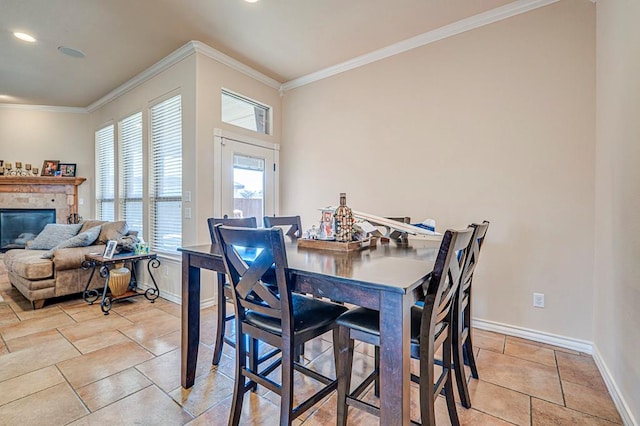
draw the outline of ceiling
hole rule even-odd
[[[191,40],[198,40],[228,55],[282,83],[295,79],[506,4],[512,0],[261,0],[253,4],[240,0],[0,0],[0,103],[78,107],[86,107]],[[71,47],[85,53],[87,57],[80,59],[64,55],[57,50],[59,46]],[[31,44],[15,39],[13,31],[21,31],[34,35],[38,41]]]

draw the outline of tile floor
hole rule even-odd
[[[196,381],[193,389],[183,390],[180,385],[180,306],[161,299],[152,304],[142,298],[115,304],[109,316],[103,316],[98,305],[89,306],[79,298],[55,301],[36,311],[31,310],[30,305],[8,282],[4,267],[0,260],[0,295],[6,300],[0,304],[0,425],[94,425],[98,424],[209,425],[226,425],[231,402],[234,363],[232,350],[226,350],[219,367],[211,367],[216,311],[212,308],[202,310],[202,329]],[[613,425],[621,421],[592,358],[586,354],[480,330],[474,330],[480,379],[470,381],[473,409],[457,408],[461,423],[467,425]],[[244,400],[242,425],[271,425],[277,422],[279,397],[262,388]],[[317,339],[307,344],[305,357],[310,365],[332,375],[333,364],[330,340]],[[322,425],[335,424],[335,393],[303,415],[295,424]],[[373,365],[372,348],[359,344],[353,373],[362,377]],[[349,424],[377,425],[377,419],[355,409],[350,409]],[[314,390],[314,383],[299,376],[296,383],[296,396],[301,399]],[[438,424],[449,424],[443,398],[437,398]],[[418,418],[417,388],[412,388],[412,417]],[[370,390],[367,397],[375,401]]]

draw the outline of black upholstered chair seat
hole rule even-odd
[[[379,315],[378,311],[360,307],[352,309],[344,313],[337,319],[337,323],[342,326],[365,333],[380,336]],[[414,307],[411,311],[411,343],[414,345],[419,345],[420,326],[422,313],[422,309],[418,307]],[[435,333],[436,339],[445,327],[445,323],[438,323],[435,328]]]
[[[312,298],[296,294],[292,294],[293,315],[294,323],[294,332],[297,333],[311,330],[327,326],[333,322],[348,309],[341,305]],[[245,321],[253,325],[278,335],[282,332],[280,319],[263,315],[255,311],[247,311]]]

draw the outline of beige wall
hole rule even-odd
[[[110,123],[116,123],[120,120],[134,113],[141,111],[143,116],[143,138],[148,141],[148,132],[149,108],[156,103],[174,95],[180,94],[182,98],[183,174],[183,190],[190,190],[196,181],[197,171],[193,166],[196,147],[195,128],[195,55],[191,55],[121,96],[106,104],[90,114],[92,132]],[[174,300],[181,295],[181,266],[177,252],[175,258],[163,257],[161,266],[156,275],[161,294]],[[188,241],[193,239],[196,226],[192,220],[183,219],[183,236]],[[149,240],[149,224],[145,220],[144,224],[145,230],[144,238]],[[203,299],[213,298],[213,292],[203,292]],[[144,271],[143,282],[151,283]]]
[[[79,187],[79,197],[83,203],[79,208],[79,214],[84,217],[91,217],[91,209],[93,193],[94,159],[94,138],[87,114],[82,113],[54,112],[0,107],[0,159],[15,165],[16,161],[24,163],[29,163],[41,170],[44,160],[59,160],[66,163],[77,163],[77,176],[86,177],[87,181]]]
[[[242,134],[256,134],[240,128],[224,124],[220,121],[221,88],[224,87],[270,105],[274,108],[274,136],[267,136],[266,140],[277,141],[280,133],[280,98],[277,91],[200,53],[194,53],[153,78],[107,104],[91,114],[92,132],[108,123],[113,123],[137,111],[143,111],[143,120],[147,120],[147,108],[169,93],[182,95],[183,119],[183,191],[191,191],[191,202],[183,202],[183,208],[192,208],[192,219],[183,218],[183,246],[209,242],[209,234],[205,218],[212,217],[214,200],[213,185],[213,142],[214,128],[220,128]],[[179,297],[181,290],[181,266],[179,260],[163,259],[159,285],[165,296]],[[202,300],[211,301],[214,295],[213,286],[202,286]],[[213,281],[213,274],[205,273],[202,282]]]
[[[597,6],[597,143],[595,223],[595,266],[594,345],[620,394],[628,412],[636,421],[627,418],[628,424],[637,424],[640,419],[640,341],[638,337],[640,329],[640,226],[637,213],[640,208],[640,53],[640,3],[632,0],[598,1]]]
[[[591,341],[593,280],[595,68],[595,5],[582,0],[568,0],[486,26],[287,92],[284,97],[281,190],[282,213],[301,213],[305,228],[319,218],[316,208],[338,203],[338,193],[346,190],[348,203],[355,209],[382,215],[409,215],[415,220],[435,218],[440,230],[486,219],[492,222],[475,283],[475,314],[476,318]],[[532,308],[532,292],[546,294],[546,309]]]
[[[209,233],[206,219],[221,214],[213,208],[219,202],[214,197],[214,129],[218,128],[236,134],[257,138],[256,132],[221,122],[221,92],[223,88],[242,95],[272,107],[272,135],[261,135],[260,139],[274,143],[279,143],[281,135],[281,98],[277,90],[233,69],[202,54],[197,54],[197,135],[198,141],[196,157],[197,167],[199,171],[194,194],[199,201],[195,215],[198,227],[193,243],[206,243],[210,241]]]

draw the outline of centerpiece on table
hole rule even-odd
[[[316,230],[315,226],[306,232],[306,238],[302,238],[298,240],[298,246],[302,247],[341,251],[351,251],[369,247],[374,247],[376,243],[376,239],[365,233],[361,233],[355,232],[354,225],[354,217],[351,209],[346,205],[346,193],[340,193],[340,205],[336,208],[326,208],[321,210],[320,228]]]

